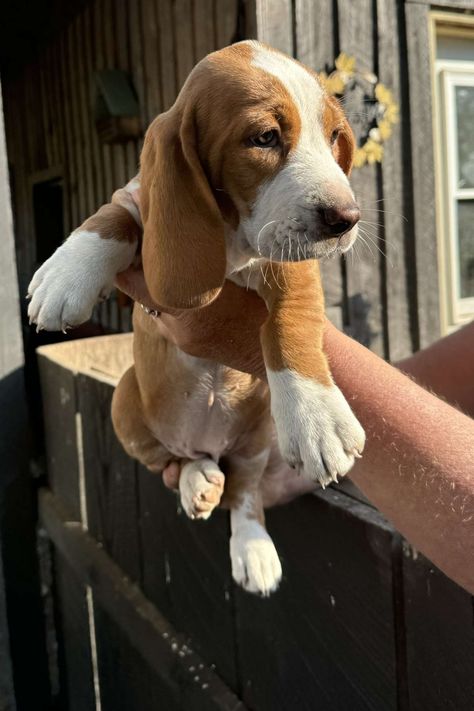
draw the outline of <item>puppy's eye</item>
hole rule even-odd
[[[263,133],[251,138],[250,140],[251,144],[257,147],[262,148],[270,148],[274,147],[278,144],[279,140],[279,133],[275,130],[268,130]]]
[[[336,129],[332,132],[330,140],[331,146],[334,145],[340,133],[340,129]]]

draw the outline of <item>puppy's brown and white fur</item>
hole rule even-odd
[[[96,301],[110,291],[115,275],[129,266],[136,257],[143,227],[142,259],[147,285],[154,300],[165,308],[186,309],[205,306],[217,296],[226,277],[260,291],[270,312],[261,337],[280,452],[292,466],[324,485],[346,473],[364,447],[364,432],[332,379],[322,347],[324,306],[317,259],[348,250],[356,238],[358,211],[347,177],[352,164],[353,136],[339,104],[325,94],[315,74],[287,56],[252,40],[234,45],[206,57],[194,68],[173,107],[153,121],[145,137],[140,175],[80,227],[35,274],[31,284],[30,319],[50,331],[69,327],[87,320]],[[231,509],[231,557],[234,578],[248,590],[267,594],[277,586],[282,572],[275,548],[265,529],[258,482],[267,466],[272,435],[268,387],[256,378],[184,354],[162,337],[157,322],[138,308],[134,311],[134,366],[123,377],[114,395],[113,418],[117,433],[126,451],[157,472],[171,460],[181,460],[180,496],[187,514],[206,519],[224,494]],[[140,194],[140,211],[132,196]]]

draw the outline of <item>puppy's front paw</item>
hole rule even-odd
[[[249,592],[267,596],[278,588],[282,574],[281,564],[275,547],[270,537],[263,527],[255,522],[237,529],[230,538],[230,551],[233,579],[242,587]]]
[[[216,463],[210,459],[204,459],[188,462],[182,469],[179,481],[179,488],[182,505],[187,515],[193,519],[208,519],[214,509],[219,503],[223,493],[225,477]]]
[[[360,457],[365,444],[365,433],[341,392],[335,385],[325,386],[289,370],[268,373],[271,392],[272,412],[276,426],[281,454],[291,466],[301,471],[308,478],[319,482],[323,487],[343,476],[351,469],[356,458]]]
[[[113,280],[118,272],[127,268],[133,259],[135,251],[135,243],[121,242],[111,239],[102,239],[98,234],[85,231],[79,231],[72,234],[68,239],[35,273],[28,288],[28,294],[31,299],[28,309],[29,323],[36,323],[39,330],[55,331],[77,326],[89,319],[96,303],[100,300],[107,298],[113,286]]]

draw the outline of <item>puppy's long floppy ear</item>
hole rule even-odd
[[[346,175],[349,176],[352,170],[355,147],[355,137],[349,123],[344,116],[343,125],[338,136],[335,147],[335,154],[336,160]]]
[[[153,298],[160,306],[179,309],[201,307],[212,301],[219,293],[225,277],[226,259],[223,220],[200,161],[196,147],[196,133],[192,109],[176,105],[170,111],[157,117],[148,130],[141,157],[141,208],[144,230],[142,254],[146,283]]]
[[[333,153],[336,160],[346,175],[350,175],[352,169],[355,147],[355,138],[351,127],[344,113],[344,111],[339,101],[334,97],[331,96],[326,98],[329,110],[328,117],[328,123],[333,127],[337,126],[339,133],[335,144],[333,148]]]

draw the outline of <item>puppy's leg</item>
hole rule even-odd
[[[268,449],[254,457],[246,458],[234,455],[226,458],[229,473],[224,500],[231,508],[231,528],[230,551],[233,579],[248,592],[267,596],[277,589],[281,579],[282,571],[280,560],[274,544],[265,527],[264,514],[259,486],[260,480],[268,460]]]
[[[114,392],[112,403],[112,420],[116,434],[126,452],[145,466],[151,471],[160,473],[170,461],[174,459],[170,452],[160,443],[147,426],[143,414],[143,409],[135,373],[135,369],[132,365],[122,377]]]
[[[320,279],[318,263],[314,261],[278,265],[278,276],[281,268],[281,284],[277,284],[269,273],[260,288],[269,308],[269,316],[262,329],[261,340],[271,394],[271,407],[282,455],[290,465],[324,486],[347,473],[364,448],[365,434],[342,393],[333,381],[323,348],[324,314],[324,299]]]
[[[208,519],[214,509],[220,502],[224,488],[225,477],[218,465],[210,457],[197,460],[187,461],[182,468],[179,481],[179,488],[182,506],[189,517],[193,519]]]
[[[96,303],[109,296],[116,275],[127,268],[134,260],[142,231],[139,213],[132,196],[133,191],[138,189],[138,179],[134,179],[126,187],[115,192],[110,203],[101,207],[96,214],[89,218],[77,229],[70,236],[35,273],[28,288],[28,294],[31,298],[28,310],[30,323],[36,323],[38,330],[43,329],[51,331],[77,326],[89,319]]]

